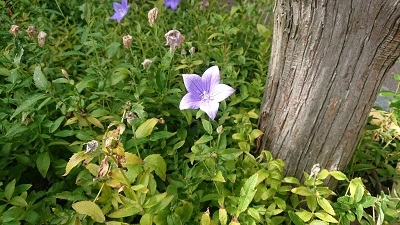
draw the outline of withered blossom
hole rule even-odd
[[[11,25],[11,27],[9,31],[9,32],[15,36],[16,38],[18,36],[19,28],[19,26],[15,25]]]
[[[145,69],[149,67],[149,66],[152,62],[152,60],[148,59],[146,59],[141,63]]]
[[[315,177],[316,178],[318,174],[319,173],[321,168],[320,169],[320,164],[318,163],[316,164],[314,164],[311,170],[311,172],[309,178],[310,179],[311,177]]]
[[[202,10],[208,7],[209,6],[209,2],[207,0],[203,0],[200,4],[199,9]]]
[[[191,47],[189,50],[189,52],[192,56],[195,52],[195,47]]]
[[[108,157],[107,154],[102,161],[101,161],[99,170],[97,176],[97,178],[101,178],[105,176],[108,172],[109,168]]]
[[[182,42],[184,41],[185,37],[177,30],[169,30],[165,35],[166,41],[166,45],[169,45],[170,47],[170,52],[171,52],[177,47],[179,48]]]
[[[26,33],[27,33],[30,39],[33,39],[36,33],[36,27],[32,25],[30,26],[26,29]]]
[[[45,31],[40,31],[38,35],[38,43],[40,47],[43,47],[45,44],[45,40],[47,36],[47,33],[43,32]]]
[[[123,44],[124,48],[128,49],[131,45],[132,43],[132,36],[130,35],[126,35],[124,36],[123,37]]]
[[[181,54],[181,56],[186,56],[187,53],[185,49],[182,49]]]
[[[158,12],[158,8],[156,7],[152,9],[148,12],[148,17],[149,25],[152,27],[154,24],[155,19],[157,18]]]
[[[84,145],[86,145],[86,149],[85,154],[87,154],[87,153],[95,151],[98,147],[99,143],[97,142],[99,141],[93,140],[88,142]]]

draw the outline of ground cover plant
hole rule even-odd
[[[238,1],[233,5],[217,1],[101,1],[61,1],[2,1],[0,6],[6,10],[0,12],[1,27],[0,84],[0,144],[0,215],[1,224],[266,224],[349,224],[355,220],[365,224],[385,224],[397,219],[396,193],[392,196],[379,191],[375,194],[363,180],[373,171],[379,172],[381,181],[373,184],[385,184],[396,176],[395,162],[399,146],[395,135],[377,125],[368,128],[348,172],[328,171],[316,165],[305,172],[307,180],[303,181],[283,176],[284,162],[275,158],[266,150],[257,158],[251,154],[256,138],[263,134],[257,129],[257,119],[266,77],[272,28],[269,22],[274,2],[262,1]],[[329,176],[341,181],[341,190],[328,190],[322,182]],[[358,164],[376,165],[365,168]]]

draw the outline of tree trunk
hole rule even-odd
[[[353,154],[373,103],[379,91],[385,76],[400,55],[400,0],[276,0],[275,8],[273,42],[267,84],[261,109],[259,128],[264,134],[259,141],[256,152],[257,155],[264,149],[270,150],[275,157],[283,159],[286,163],[286,175],[295,176],[301,179],[305,170],[309,174],[313,165],[317,163],[329,170],[343,170]],[[330,180],[328,185],[333,189],[336,185],[336,181]]]

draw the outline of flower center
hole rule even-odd
[[[119,11],[120,15],[124,15],[126,13],[125,10],[120,8]]]
[[[213,100],[211,95],[205,91],[204,90],[203,94],[201,94],[202,101],[208,101]]]

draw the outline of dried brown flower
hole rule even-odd
[[[18,36],[19,28],[20,27],[16,25],[12,25],[9,32],[15,36],[16,38]]]
[[[152,60],[148,59],[146,59],[141,63],[145,69],[149,67],[148,66],[152,63]]]
[[[158,12],[158,8],[156,7],[152,9],[148,12],[148,17],[149,25],[152,27],[156,18],[157,18]]]
[[[26,29],[26,33],[27,33],[30,39],[33,39],[36,33],[36,27],[32,25],[30,26]]]
[[[38,43],[40,47],[43,47],[45,44],[45,40],[47,36],[47,33],[43,32],[45,31],[40,31],[38,35]]]
[[[128,49],[131,45],[132,43],[132,36],[130,35],[126,35],[124,36],[123,37],[123,44],[124,48]]]

